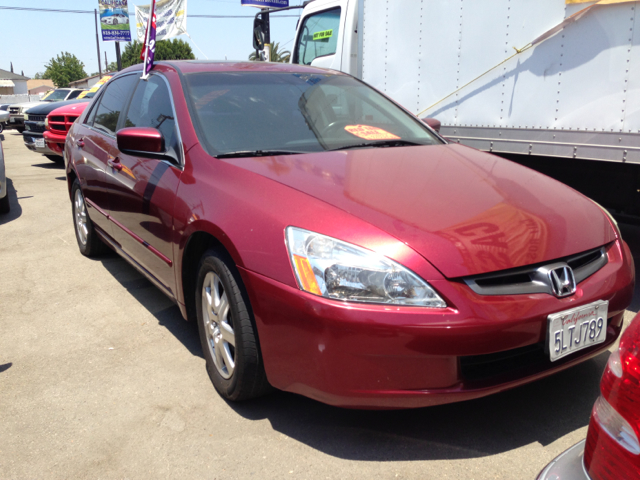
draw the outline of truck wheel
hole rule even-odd
[[[74,226],[76,237],[80,252],[87,257],[93,257],[102,253],[106,250],[106,246],[96,233],[87,211],[85,200],[79,184],[78,180],[75,180],[72,187],[72,210],[74,222]]]
[[[10,209],[9,194],[8,196],[8,192],[1,200],[0,198],[0,214],[4,214],[9,213]]]
[[[271,388],[267,380],[258,343],[258,337],[241,280],[234,265],[213,249],[207,251],[201,259],[198,270],[195,299],[199,332],[208,373],[215,388],[226,400],[239,401],[250,399],[267,393]]]

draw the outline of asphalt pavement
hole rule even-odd
[[[6,130],[4,146],[12,212],[0,218],[0,479],[139,479],[154,478],[259,479],[532,479],[554,457],[584,437],[608,353],[545,380],[482,399],[416,410],[394,411],[355,411],[331,407],[296,395],[280,392],[239,405],[229,404],[216,393],[208,378],[196,328],[183,320],[176,306],[114,252],[92,261],[78,253],[63,167],[25,148],[20,134]],[[622,225],[623,235],[632,246],[637,265],[640,252],[640,227]],[[631,309],[637,312],[640,299],[637,294]],[[634,314],[630,310],[624,318],[627,324]]]

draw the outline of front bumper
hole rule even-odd
[[[47,146],[42,133],[34,132],[24,132],[23,135],[24,144],[29,150],[46,155],[54,155],[61,156],[61,154],[51,149]],[[36,140],[41,140],[42,142],[38,141]]]
[[[607,349],[619,337],[624,310],[631,302],[634,284],[633,260],[626,244],[617,242],[608,250],[608,264],[582,282],[574,296],[559,299],[547,294],[500,296],[479,296],[461,282],[442,280],[429,282],[453,307],[441,310],[412,307],[343,303],[306,293],[245,269],[240,269],[253,308],[265,369],[269,382],[276,388],[301,394],[332,405],[355,408],[414,408],[454,402],[485,396],[539,379],[570,367],[595,356]],[[548,315],[601,299],[609,301],[609,316],[606,341],[551,363],[545,350]]]
[[[590,480],[584,468],[583,459],[586,440],[583,440],[568,449],[550,462],[538,476],[536,480]]]
[[[13,127],[23,126],[24,124],[24,114],[11,114],[10,117],[9,122],[9,126],[15,126]]]
[[[63,155],[64,147],[66,139],[66,134],[60,134],[50,131],[45,131],[43,135],[45,140],[46,146],[50,149],[55,152],[59,155]]]

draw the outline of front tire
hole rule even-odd
[[[235,266],[215,250],[208,250],[203,257],[199,266],[196,287],[196,306],[198,325],[207,371],[216,390],[226,399],[233,401],[241,401],[260,396],[268,392],[271,388],[267,381],[257,339],[257,334],[243,286]]]
[[[84,256],[91,257],[97,256],[105,251],[106,246],[98,236],[88,214],[84,197],[77,179],[73,182],[72,191],[72,210],[74,222],[74,228],[79,249]]]

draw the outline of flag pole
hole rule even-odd
[[[146,66],[148,58],[148,44],[149,40],[151,23],[154,12],[154,6],[155,0],[152,0],[150,7],[149,15],[148,20],[147,27],[145,35],[145,43],[143,46],[145,53],[143,65],[143,74],[141,77],[142,80],[147,80],[149,75],[146,71]]]

